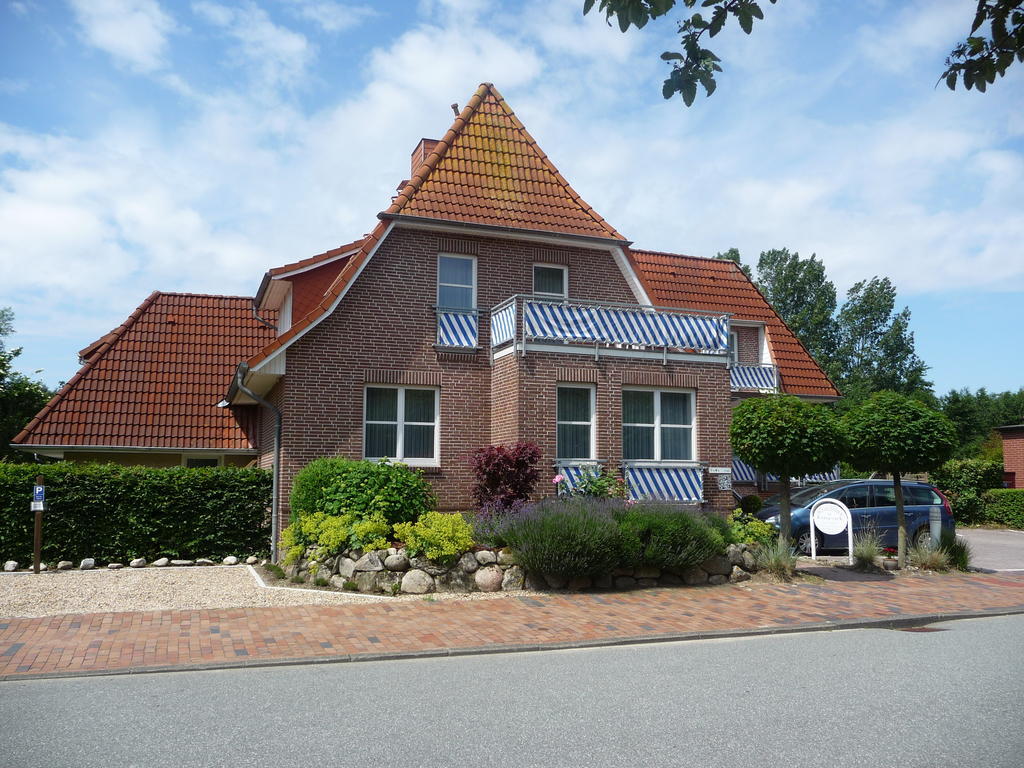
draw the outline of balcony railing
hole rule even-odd
[[[437,322],[437,332],[436,343],[438,347],[468,350],[476,349],[478,345],[478,314],[476,309],[458,309],[439,307],[435,307]]]
[[[722,354],[728,350],[729,328],[728,315],[724,314],[620,304],[550,300],[527,296],[514,296],[491,310],[491,346],[496,348],[520,339],[524,341],[548,341],[643,348],[687,350],[701,353]]]
[[[730,385],[732,390],[771,391],[777,391],[779,382],[778,371],[777,367],[773,365],[746,365],[739,364],[730,366]]]

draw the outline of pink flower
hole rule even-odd
[[[633,499],[628,499],[630,500],[626,500],[625,505],[627,506],[631,506],[636,505],[637,501]]]
[[[565,479],[563,475],[561,474],[556,474],[552,479],[552,483],[554,484],[558,484],[564,481]]]

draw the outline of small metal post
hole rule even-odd
[[[40,570],[42,535],[42,516],[43,518],[42,504],[34,510],[34,561],[33,570],[35,574],[39,574]],[[39,474],[35,480],[35,484],[41,486],[44,484],[44,478]]]

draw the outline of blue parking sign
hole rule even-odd
[[[33,501],[41,502],[45,500],[45,486],[41,485],[34,485],[33,490]]]

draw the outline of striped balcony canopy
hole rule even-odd
[[[629,498],[633,500],[653,500],[699,502],[703,500],[703,473],[701,467],[664,467],[626,466],[625,474]]]
[[[778,377],[777,368],[772,365],[735,365],[730,368],[730,384],[732,389],[776,390],[778,386]]]
[[[562,475],[564,479],[559,488],[559,494],[571,493],[579,487],[582,481],[587,474],[599,474],[601,471],[601,465],[596,462],[559,462],[556,466],[557,473]]]
[[[525,334],[528,338],[613,344],[627,344],[688,349],[714,353],[726,352],[728,345],[728,320],[725,316],[689,314],[672,312],[573,304],[527,299],[524,303]]]
[[[734,456],[732,463],[732,478],[734,483],[742,483],[757,484],[757,472],[753,467]],[[809,475],[802,478],[791,478],[794,483],[818,483],[835,481],[840,479],[840,468],[837,464],[833,469],[828,472]],[[769,474],[764,477],[769,482],[778,482],[778,475]]]
[[[461,348],[476,348],[478,340],[477,314],[475,310],[457,310],[437,308],[437,345],[442,347]]]
[[[513,301],[492,311],[491,316],[491,345],[496,347],[512,341],[515,337],[516,331],[516,303]]]

